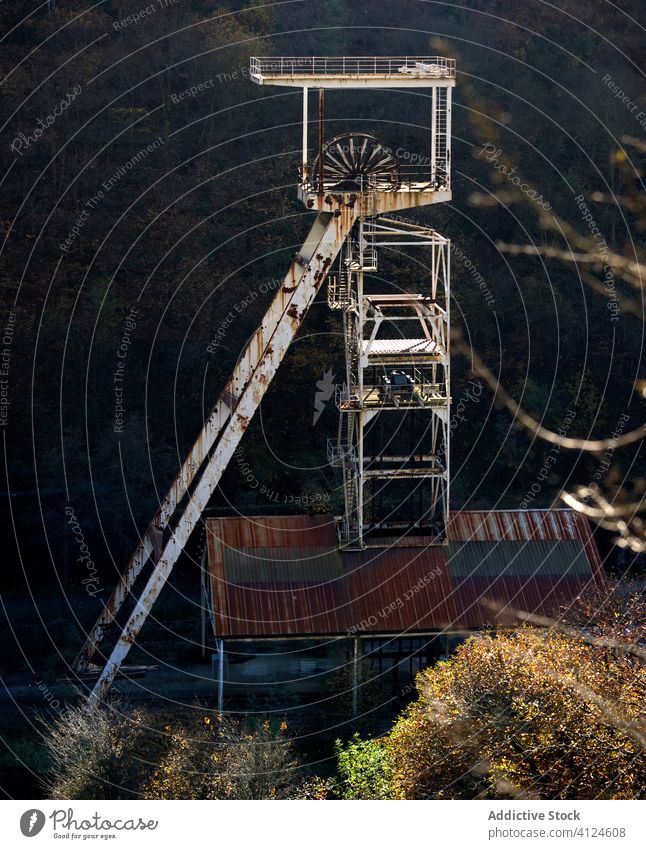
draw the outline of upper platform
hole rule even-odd
[[[250,61],[250,73],[252,81],[261,85],[276,85],[296,87],[331,88],[381,88],[451,87],[455,85],[455,60],[442,57],[402,57],[356,56],[348,57],[336,56],[332,57],[252,57]]]

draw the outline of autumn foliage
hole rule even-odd
[[[417,680],[420,697],[397,722],[386,741],[393,799],[439,798],[510,798],[577,799],[642,797],[646,791],[646,764],[643,745],[646,738],[644,664],[639,652],[625,651],[557,631],[527,628],[514,633],[474,637],[460,647],[453,659],[420,673]]]
[[[254,729],[246,729],[220,715],[199,717],[193,722],[166,726],[170,745],[143,790],[143,797],[154,799],[272,799],[289,798],[300,793],[300,782],[297,759],[293,756],[290,742],[282,733],[287,729],[284,722],[279,729],[273,728],[268,721],[261,721]]]

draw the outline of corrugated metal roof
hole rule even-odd
[[[553,615],[561,603],[571,602],[583,588],[594,580],[590,574],[570,576],[565,575],[529,577],[517,576],[456,578],[455,582],[456,604],[460,612],[459,623],[463,628],[479,628],[487,625],[502,624],[513,624],[518,622],[516,611],[542,616]]]
[[[423,549],[409,548],[371,549],[364,551],[343,553],[343,561],[348,577],[355,629],[361,632],[400,632],[412,630],[440,630],[457,621],[457,614],[451,581],[447,568],[445,547],[436,546]]]
[[[208,532],[225,541],[227,548],[233,547],[238,549],[268,547],[314,546],[323,545],[336,546],[336,534],[334,521],[331,516],[263,516],[249,517],[239,516],[227,518],[212,518],[207,520]]]
[[[267,548],[252,548],[241,551],[234,549],[227,549],[224,553],[224,564],[227,581],[238,584],[260,584],[283,583],[295,581],[310,583],[332,580],[343,576],[343,566],[338,548],[313,547]]]
[[[558,540],[580,538],[581,529],[576,520],[576,516],[571,510],[523,510],[513,511],[460,511],[451,514],[447,532],[449,540]]]
[[[340,554],[337,547],[334,524],[330,517],[278,516],[207,519],[209,564],[211,575],[213,613],[217,633],[233,637],[294,635],[314,633],[324,635],[347,632],[351,622],[348,593]]]
[[[589,581],[604,581],[601,562],[587,522],[570,511],[464,511],[451,515],[448,546],[393,545],[353,552],[337,550],[333,521],[328,517],[262,517],[207,520],[209,561],[216,632],[229,637],[271,637],[433,631],[445,629],[476,628],[513,619],[514,609],[543,615],[554,611],[560,603],[573,599]]]
[[[227,636],[249,637],[253,636],[262,637],[327,635],[346,634],[351,626],[352,620],[347,593],[347,585],[343,577],[333,581],[321,582],[314,584],[294,582],[287,584],[275,584],[271,587],[229,584],[226,595],[227,601],[225,609],[214,611],[217,633]]]
[[[452,576],[456,578],[508,576],[548,576],[590,574],[590,568],[583,544],[578,540],[568,540],[514,541],[505,540],[498,542],[481,541],[455,542],[450,543],[448,549],[449,565]]]

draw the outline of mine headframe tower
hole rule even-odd
[[[449,488],[449,418],[450,396],[449,341],[449,242],[432,229],[397,216],[398,211],[450,200],[451,93],[455,82],[455,61],[440,57],[272,57],[251,59],[251,79],[258,84],[300,87],[303,92],[302,154],[297,196],[317,217],[260,324],[244,348],[231,375],[173,483],[144,534],[118,584],[88,636],[73,668],[80,674],[97,673],[90,699],[95,703],[105,696],[204,510],[315,297],[329,278],[328,303],[343,316],[346,369],[345,381],[335,392],[340,415],[338,437],[329,447],[329,459],[341,469],[345,507],[337,522],[341,546],[364,547],[389,535],[424,534],[437,544],[445,543]],[[324,96],[327,89],[367,89],[430,89],[428,151],[412,166],[370,133],[348,133],[325,140]],[[424,292],[414,292],[406,280],[386,294],[372,293],[363,275],[376,272],[380,250],[396,250],[408,246],[423,246],[429,255]],[[318,89],[317,145],[310,157],[309,89]],[[98,651],[111,625],[117,625],[118,637],[110,651]],[[135,601],[123,625],[118,625],[117,615],[128,601]],[[144,588],[135,596],[135,581],[147,575]],[[91,663],[98,652],[103,665]]]

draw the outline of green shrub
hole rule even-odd
[[[335,746],[339,775],[340,773],[339,794],[345,800],[362,799],[390,799],[390,772],[384,742],[379,739],[363,740],[356,733],[345,746],[337,739]]]

